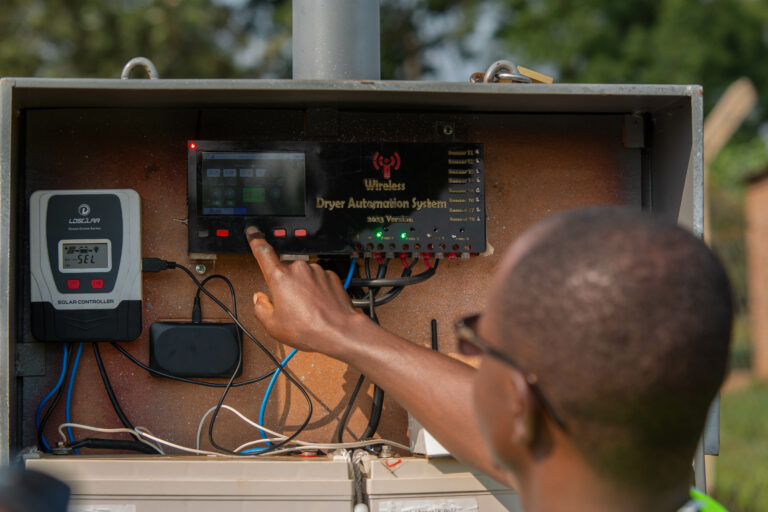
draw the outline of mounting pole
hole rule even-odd
[[[293,79],[339,79],[380,80],[380,33],[379,0],[293,0]]]

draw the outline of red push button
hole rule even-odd
[[[275,229],[273,232],[274,237],[279,238],[285,237],[287,233],[285,229]]]
[[[294,232],[294,236],[297,237],[306,237],[307,235],[307,230],[305,229],[295,229]]]
[[[68,289],[73,290],[79,289],[80,285],[80,280],[72,279],[71,280],[67,280],[67,287]]]
[[[104,280],[102,279],[92,279],[91,281],[91,285],[92,289],[102,289],[104,286]]]
[[[229,237],[229,230],[225,229],[217,229],[216,232],[216,236],[219,237]]]

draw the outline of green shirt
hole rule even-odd
[[[710,497],[694,488],[691,488],[690,492],[691,500],[684,506],[677,511],[679,512],[728,512],[725,508]]]

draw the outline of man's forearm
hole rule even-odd
[[[405,340],[364,319],[357,319],[341,336],[339,351],[332,355],[358,369],[382,388],[417,419],[441,444],[457,458],[507,485],[511,484],[509,475],[495,465],[481,437],[472,403],[472,380],[475,369],[460,361]]]

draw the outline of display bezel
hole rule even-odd
[[[112,242],[108,239],[64,239],[58,241],[58,262],[59,272],[66,274],[81,273],[109,273],[112,269]],[[107,267],[72,268],[68,269],[64,268],[64,253],[63,249],[65,245],[87,245],[90,244],[107,244]]]

